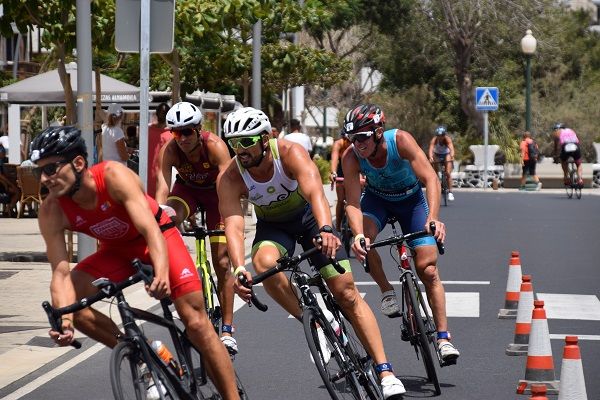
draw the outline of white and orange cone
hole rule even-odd
[[[531,394],[532,394],[529,400],[548,400],[548,397],[546,396],[547,392],[546,386],[542,384],[534,384],[532,385],[531,386]]]
[[[584,378],[583,369],[580,351],[578,344],[578,336],[566,336],[561,369],[559,392],[558,400],[587,400],[587,395]]]
[[[531,280],[531,275],[522,275],[522,279],[515,328],[514,342],[508,345],[506,349],[506,354],[511,356],[518,355],[526,355],[528,348],[529,338],[531,330],[531,322],[532,312],[534,308],[534,295]]]
[[[505,299],[505,307],[499,310],[498,318],[503,319],[512,319],[516,318],[517,313],[522,275],[520,256],[519,251],[512,251],[509,264],[509,268]]]
[[[559,390],[559,381],[555,379],[554,365],[551,346],[548,326],[544,306],[544,302],[540,300],[535,300],[532,315],[531,331],[529,341],[525,375],[525,379],[519,381],[517,389],[517,394],[529,394],[531,391],[531,384],[545,384],[548,394],[558,394]]]

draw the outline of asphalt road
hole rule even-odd
[[[505,356],[505,348],[514,338],[514,320],[497,319],[498,310],[503,306],[511,250],[520,250],[523,273],[532,274],[534,292],[547,303],[549,330],[557,380],[560,374],[564,334],[587,335],[580,342],[588,399],[600,399],[600,342],[599,259],[600,197],[584,195],[581,200],[568,200],[563,193],[501,193],[457,192],[457,200],[442,210],[441,215],[447,226],[446,254],[440,258],[439,267],[447,291],[449,323],[454,342],[462,353],[457,365],[439,370],[443,399],[524,399],[529,397],[515,395],[518,380],[524,378],[526,357]],[[309,357],[301,326],[272,301],[260,287],[256,292],[271,309],[266,313],[244,306],[236,312],[237,338],[241,351],[234,364],[252,399],[327,399],[327,394]],[[112,399],[108,369],[109,351],[104,349],[72,366],[73,357],[83,352],[73,351],[19,382],[19,386],[34,388],[22,396],[5,398],[36,400],[68,398],[83,399]],[[353,269],[360,291],[376,313],[381,328],[388,357],[408,389],[405,399],[433,397],[431,387],[424,382],[424,368],[409,345],[399,340],[398,320],[385,318],[379,312],[379,292],[354,260]],[[398,280],[385,249],[381,249],[389,279]],[[57,368],[67,368],[57,376]]]

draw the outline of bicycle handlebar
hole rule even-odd
[[[431,221],[429,226],[431,231],[431,234],[426,230],[418,231],[406,234],[397,235],[371,243],[369,247],[371,249],[388,245],[393,245],[415,239],[427,236],[431,236],[435,234],[436,229],[435,222]],[[445,251],[444,243],[436,241],[437,248],[440,255],[444,255]],[[369,272],[368,260],[366,256],[363,265],[366,272]],[[366,250],[364,240],[362,238],[360,243],[362,247]]]
[[[131,263],[136,270],[136,273],[125,280],[117,283],[107,280],[101,283],[98,287],[100,290],[95,295],[84,298],[70,305],[63,307],[55,308],[47,301],[42,302],[42,306],[47,315],[50,326],[55,331],[63,333],[61,326],[61,319],[62,315],[79,311],[90,306],[99,301],[113,296],[120,291],[143,280],[145,284],[150,284],[154,277],[152,265],[143,264],[139,259],[134,259]],[[79,349],[82,343],[75,339],[71,344],[72,347]]]
[[[260,283],[274,275],[280,272],[288,270],[292,270],[301,262],[321,250],[316,247],[314,247],[295,256],[284,256],[277,260],[277,265],[267,270],[252,277],[252,285]],[[259,310],[264,312],[268,310],[268,306],[263,303],[257,298],[255,293],[245,277],[242,275],[237,279],[246,287],[251,289],[251,301]],[[335,257],[331,257],[330,260],[336,271],[341,274],[345,274],[345,271],[339,264]]]
[[[182,232],[181,235],[187,237],[194,237],[199,240],[201,240],[208,236],[208,237],[215,236],[222,236],[226,233],[225,232],[224,230],[207,230],[206,228],[202,227],[196,227],[193,231],[187,232]]]

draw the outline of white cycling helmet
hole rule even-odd
[[[200,109],[192,103],[186,102],[180,102],[174,105],[169,110],[166,116],[167,127],[171,129],[176,129],[188,126],[196,126],[202,122],[202,113]]]
[[[250,107],[243,107],[229,114],[224,125],[224,134],[227,139],[232,138],[250,136],[255,136],[264,133],[271,134],[271,125],[269,119],[263,111]]]

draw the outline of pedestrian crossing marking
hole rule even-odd
[[[497,107],[498,105],[491,94],[489,89],[486,88],[479,100],[477,104],[477,106],[482,107]]]
[[[600,321],[600,301],[597,296],[593,295],[563,294],[537,293],[537,299],[545,301],[544,307],[548,319],[586,320]]]

